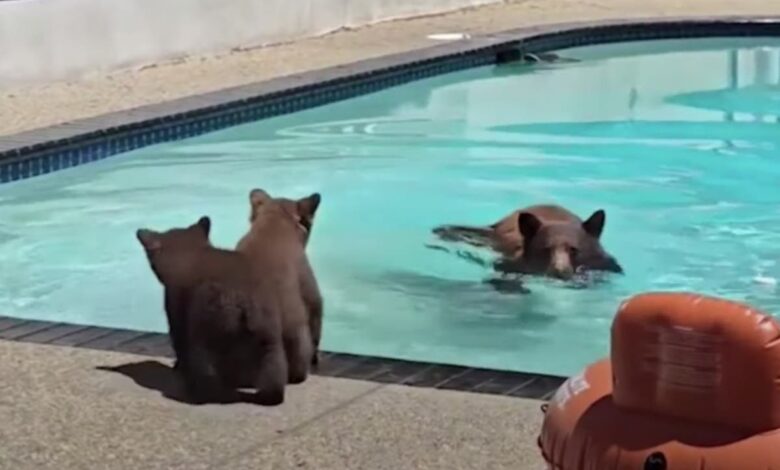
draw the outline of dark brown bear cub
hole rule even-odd
[[[298,200],[271,197],[265,190],[255,189],[250,192],[250,230],[239,242],[236,250],[249,258],[259,276],[255,280],[258,290],[273,288],[282,293],[280,307],[284,345],[287,358],[289,383],[296,384],[306,380],[311,365],[317,365],[322,325],[323,303],[316,279],[307,257],[306,250],[315,214],[322,198],[316,193]]]
[[[622,266],[601,246],[600,239],[607,219],[604,210],[596,210],[585,222],[563,207],[552,205],[536,205],[515,211],[499,221],[487,227],[449,226],[436,227],[433,231],[441,240],[467,243],[473,246],[490,248],[502,255],[494,264],[494,268],[501,273],[514,273],[544,275],[561,279],[570,279],[577,273],[585,271],[601,271],[623,273]]]
[[[164,288],[165,308],[169,324],[169,333],[177,361],[177,368],[183,376],[192,401],[198,403],[223,401],[246,382],[257,390],[254,396],[256,403],[269,406],[282,404],[287,380],[287,369],[282,340],[279,307],[284,302],[271,289],[258,290],[251,264],[248,259],[238,252],[214,248],[209,241],[210,219],[203,216],[198,222],[186,228],[174,228],[162,233],[140,228],[136,236],[143,246],[152,270]]]

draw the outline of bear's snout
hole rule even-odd
[[[558,249],[553,252],[548,271],[548,275],[559,279],[566,280],[571,279],[574,274],[574,269],[570,255],[566,250]]]

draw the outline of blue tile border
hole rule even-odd
[[[495,370],[429,363],[322,351],[320,364],[314,374],[322,376],[345,378],[391,384],[498,395],[523,398],[547,400],[564,381],[564,377],[549,375]],[[173,354],[167,335],[142,331],[19,319],[0,316],[0,340],[73,347],[172,358]]]
[[[392,55],[183,98],[7,136],[0,136],[0,184],[44,174],[91,162],[154,144],[179,140],[262,119],[298,111],[377,91],[424,78],[479,66],[520,59],[527,52],[536,53],[577,46],[639,40],[725,36],[780,36],[780,17],[709,17],[705,18],[675,18],[571,23],[517,29],[399,54]]]

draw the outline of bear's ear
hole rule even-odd
[[[599,239],[603,231],[605,224],[606,215],[604,210],[600,209],[592,214],[587,220],[582,223],[583,230],[588,234],[594,238]]]
[[[314,193],[306,197],[301,199],[297,201],[297,208],[300,215],[309,219],[313,219],[316,212],[321,202],[321,195],[318,193]]]
[[[162,242],[160,238],[160,233],[151,230],[145,229],[138,229],[136,233],[137,238],[147,252],[155,251],[161,248]]]
[[[208,238],[210,234],[211,222],[210,218],[207,216],[203,216],[193,225],[198,227],[203,231],[207,238]]]
[[[271,200],[271,196],[264,190],[257,188],[251,190],[249,195],[250,203],[253,207],[260,205],[267,202]]]
[[[518,224],[519,230],[525,240],[527,241],[533,238],[541,228],[542,224],[540,220],[533,214],[525,212],[520,212],[518,219]]]

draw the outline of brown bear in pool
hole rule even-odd
[[[144,248],[152,270],[164,288],[165,308],[169,323],[169,333],[176,356],[176,368],[183,376],[190,397],[195,403],[220,402],[233,396],[235,389],[249,386],[256,389],[255,402],[264,405],[278,405],[284,401],[284,391],[287,381],[287,366],[282,339],[281,314],[284,296],[272,289],[257,289],[256,276],[249,259],[236,251],[219,249],[211,245],[209,238],[211,223],[209,218],[204,216],[191,226],[160,232],[140,228],[135,234]]]
[[[585,221],[566,209],[556,205],[536,205],[517,210],[495,223],[485,227],[447,225],[434,228],[433,233],[444,241],[465,243],[478,247],[487,247],[498,253],[501,257],[492,265],[496,271],[507,274],[512,273],[542,275],[565,280],[570,279],[576,274],[588,271],[600,271],[622,273],[623,269],[614,257],[607,253],[599,241],[606,222],[606,213],[602,210],[597,210]]]
[[[255,281],[259,290],[272,288],[284,292],[283,301],[280,305],[284,346],[288,365],[289,383],[300,383],[307,379],[310,366],[317,365],[323,314],[323,302],[314,273],[309,263],[305,250],[312,230],[314,217],[322,198],[317,192],[301,199],[273,198],[263,189],[255,189],[250,192],[250,229],[237,245],[236,250],[246,256],[251,261],[254,270],[260,274]]]

